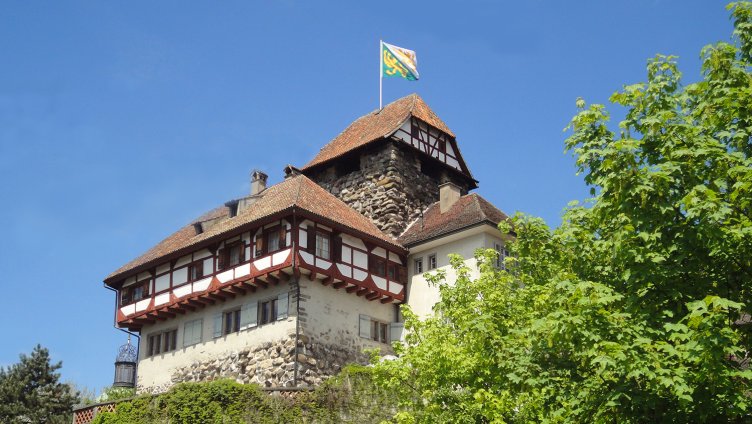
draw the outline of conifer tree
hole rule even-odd
[[[50,357],[47,349],[38,344],[29,355],[21,354],[19,362],[6,368],[0,368],[0,422],[9,424],[24,423],[66,423],[70,421],[72,407],[78,400],[78,396],[69,385],[59,382],[60,374],[56,372],[62,365],[61,361],[55,364],[50,363]]]

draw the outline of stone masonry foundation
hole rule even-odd
[[[170,385],[145,387],[141,385],[137,387],[138,394],[147,393],[157,394],[168,390],[172,385],[183,382],[208,381],[223,378],[230,378],[242,383],[254,383],[264,387],[310,387],[317,386],[326,378],[339,372],[343,366],[353,363],[366,364],[368,358],[364,353],[330,344],[320,344],[303,335],[299,336],[296,354],[295,343],[295,334],[291,334],[288,338],[264,344],[260,346],[229,353],[225,356],[204,361],[198,361],[188,366],[176,369],[172,373]],[[297,366],[297,383],[295,380]]]

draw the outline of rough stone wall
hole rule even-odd
[[[430,176],[422,170],[421,159],[422,154],[406,146],[401,146],[398,142],[390,140],[383,143],[377,148],[364,151],[357,157],[343,158],[338,161],[360,160],[360,169],[342,175],[338,172],[336,163],[323,170],[308,176],[328,191],[373,221],[382,231],[395,237],[399,236],[411,222],[418,218],[421,212],[429,205],[439,200],[439,184],[450,181],[454,182],[467,191],[466,184],[450,176],[446,171]]]
[[[164,392],[176,383],[206,381],[222,378],[231,378],[244,384],[254,383],[264,387],[313,387],[319,384],[326,378],[339,372],[343,366],[352,363],[366,364],[367,358],[363,353],[337,345],[319,343],[302,334],[298,337],[297,354],[295,347],[296,334],[291,334],[285,339],[268,343],[258,347],[230,353],[223,357],[208,360],[177,369],[172,373],[171,384],[157,387],[138,386],[138,394],[147,393],[155,394]],[[297,365],[297,385],[295,381],[296,361]]]

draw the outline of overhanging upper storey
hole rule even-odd
[[[307,175],[368,146],[386,140],[395,140],[416,149],[439,164],[443,164],[448,171],[456,174],[466,181],[469,189],[477,188],[477,183],[462,157],[453,132],[448,127],[417,94],[412,94],[392,102],[382,109],[370,113],[357,119],[341,133],[321,149],[315,157],[301,169]]]
[[[115,315],[119,326],[139,331],[142,326],[273,285],[303,274],[324,284],[373,301],[401,303],[405,296],[407,250],[377,228],[370,220],[358,213],[304,176],[292,177],[253,196],[228,203],[225,208],[218,208],[165,239],[140,257],[123,266],[105,279],[105,283],[118,291],[118,308]]]

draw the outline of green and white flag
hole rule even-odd
[[[417,59],[414,51],[391,45],[382,41],[381,55],[382,63],[382,76],[391,77],[401,77],[411,81],[419,80],[419,75],[417,69]]]

